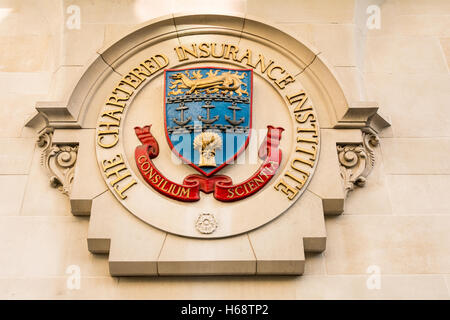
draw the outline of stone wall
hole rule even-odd
[[[318,298],[400,298],[450,299],[450,201],[448,196],[450,167],[450,111],[446,109],[450,100],[450,2],[446,0],[363,0],[289,0],[285,1],[237,0],[212,4],[208,1],[166,1],[120,0],[100,1],[78,0],[6,1],[0,2],[0,78],[3,100],[0,109],[0,182],[2,186],[0,212],[0,298],[206,298],[210,299],[245,298],[289,299]],[[305,274],[299,277],[230,277],[114,278],[109,275],[107,256],[89,254],[86,243],[88,218],[71,216],[69,198],[50,187],[48,177],[41,167],[39,149],[36,145],[36,131],[23,126],[33,114],[36,100],[65,100],[73,78],[103,45],[119,39],[137,24],[160,15],[192,9],[192,3],[206,10],[244,11],[251,15],[268,19],[318,50],[334,69],[350,101],[378,101],[381,113],[390,117],[392,127],[383,132],[380,145],[376,150],[376,165],[364,188],[358,188],[349,194],[344,214],[326,219],[327,249],[323,254],[307,254]],[[381,28],[368,30],[366,7],[376,3],[381,9]],[[67,268],[72,265],[80,266],[81,289],[69,290]],[[66,13],[71,5],[79,6],[81,15],[81,29],[69,29],[67,22],[73,13]],[[381,271],[379,287],[372,281],[374,272]]]

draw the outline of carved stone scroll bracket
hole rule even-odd
[[[378,113],[379,108],[376,102],[357,102],[348,107],[347,111],[343,114],[333,128],[340,129],[360,129],[362,132],[362,143],[358,144],[337,144],[337,149],[341,176],[344,182],[345,195],[347,196],[349,191],[354,190],[355,186],[361,187],[365,185],[368,176],[372,170],[375,164],[375,158],[374,149],[379,143],[378,134],[385,128],[390,126],[389,120]]]
[[[362,144],[338,144],[337,147],[338,157],[340,165],[340,173],[344,183],[345,195],[347,196],[349,192],[355,189],[355,186],[362,187],[365,185],[368,176],[372,170],[375,164],[375,156],[374,149],[379,143],[379,137],[371,130],[367,128],[362,130],[363,142]]]
[[[52,144],[54,129],[49,126],[40,132],[37,144],[42,150],[41,157],[41,165],[46,168],[47,171],[50,176],[50,184],[52,187],[57,189],[64,194],[69,195],[70,193],[73,181],[75,164],[77,159],[78,145],[66,145]]]

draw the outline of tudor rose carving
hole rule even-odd
[[[195,225],[197,230],[201,233],[204,234],[210,234],[214,232],[217,228],[218,225],[216,220],[213,214],[207,213],[202,213],[204,214],[200,214],[197,220]]]

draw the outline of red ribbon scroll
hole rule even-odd
[[[250,196],[262,189],[267,182],[274,176],[281,162],[282,154],[281,150],[279,148],[279,142],[281,138],[281,135],[284,130],[283,128],[275,128],[272,126],[268,126],[267,136],[259,149],[258,155],[264,162],[252,176],[240,184],[234,185],[227,184],[220,181],[215,184],[214,197],[218,200],[227,202],[240,200]]]
[[[214,192],[214,196],[217,200],[228,202],[240,200],[248,197],[259,191],[275,174],[281,162],[282,153],[279,149],[279,142],[284,129],[268,126],[268,130],[267,135],[259,150],[258,155],[264,162],[252,176],[240,184],[233,185],[231,178],[225,175],[216,175],[208,178],[197,174],[190,175],[185,178],[182,184],[178,184],[168,179],[156,168],[151,159],[157,158],[159,151],[159,147],[157,142],[150,132],[151,124],[142,128],[135,126],[135,132],[142,144],[135,149],[135,158],[137,166],[143,178],[149,184],[157,191],[166,196],[176,200],[191,202],[200,200],[200,191],[207,193]]]

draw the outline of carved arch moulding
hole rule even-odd
[[[341,87],[320,53],[303,42],[259,19],[237,14],[175,14],[147,22],[119,40],[101,49],[87,65],[65,101],[38,102],[36,106],[37,114],[27,125],[39,129],[38,146],[42,148],[42,164],[49,173],[51,185],[69,196],[73,215],[89,215],[88,250],[94,253],[109,253],[110,275],[197,275],[242,274],[248,275],[303,274],[306,252],[322,252],[326,247],[325,215],[343,213],[345,197],[357,186],[363,186],[375,163],[374,149],[379,143],[378,134],[390,124],[379,115],[377,103],[365,102],[349,104]]]

